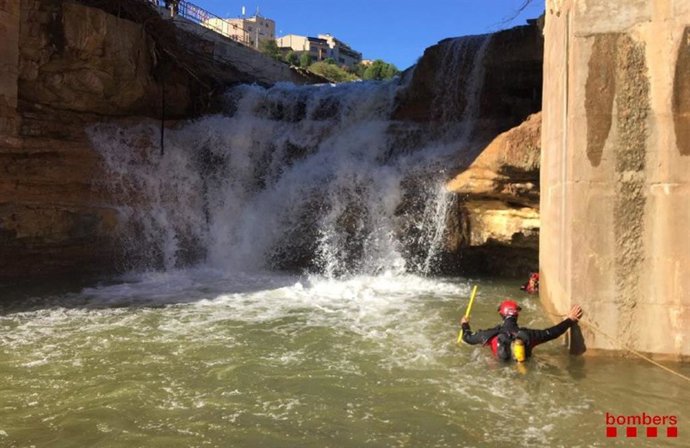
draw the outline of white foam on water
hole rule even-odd
[[[31,351],[31,359],[25,363],[34,368],[71,359],[72,339],[77,331],[81,345],[96,350],[113,351],[121,344],[136,344],[138,340],[165,346],[172,344],[170,349],[175,356],[190,357],[201,346],[238,350],[247,344],[245,337],[236,336],[232,329],[263,328],[262,333],[275,335],[287,341],[302,337],[311,330],[325,329],[335,338],[333,350],[342,351],[343,357],[335,359],[328,353],[314,353],[301,345],[282,352],[269,351],[260,357],[269,365],[299,368],[311,358],[324,359],[324,366],[346,374],[359,375],[363,373],[355,358],[377,356],[382,369],[426,369],[443,365],[450,343],[438,329],[449,324],[434,309],[439,303],[458,303],[458,298],[469,296],[470,287],[467,283],[388,272],[375,276],[361,275],[338,279],[317,275],[301,276],[270,273],[225,273],[219,270],[200,268],[128,276],[125,283],[88,288],[76,297],[66,296],[58,307],[12,314],[3,318],[14,326],[14,330],[0,335],[3,345],[10,349]],[[132,361],[133,365],[164,363],[167,355],[153,352]],[[219,352],[219,357],[200,361],[205,367],[222,369],[230,360]],[[484,358],[475,358],[475,363],[485,362]],[[495,396],[501,396],[501,389],[495,389]]]

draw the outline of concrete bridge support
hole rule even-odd
[[[540,271],[543,303],[553,312],[564,313],[573,302],[582,304],[590,321],[613,339],[583,327],[589,351],[631,349],[677,359],[690,356],[690,2],[683,0],[546,0],[541,185]]]

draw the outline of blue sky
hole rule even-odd
[[[222,17],[239,17],[243,5],[248,15],[253,15],[258,7],[261,14],[276,21],[276,32],[278,36],[286,34],[315,35],[322,33],[330,33],[363,54],[364,59],[380,59],[394,63],[400,70],[414,64],[426,48],[445,38],[491,32],[524,24],[527,19],[539,16],[544,10],[544,0],[533,0],[521,15],[509,22],[504,22],[516,13],[525,0],[190,0],[194,3]]]

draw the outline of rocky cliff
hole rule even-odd
[[[399,95],[394,117],[401,121],[424,123],[429,126],[466,119],[467,109],[473,107],[472,132],[460,137],[463,156],[448,170],[454,178],[447,185],[448,190],[456,194],[456,212],[450,217],[445,256],[447,262],[444,271],[451,272],[514,275],[523,276],[538,269],[539,209],[539,172],[541,116],[537,112],[541,110],[543,43],[540,23],[533,21],[529,25],[498,32],[485,39],[481,35],[483,56],[481,64],[469,65],[466,57],[453,62],[448,47],[464,44],[456,40],[445,40],[427,49],[413,71],[406,73],[410,83]],[[469,78],[480,74],[482,82],[476,86],[476,98],[468,98],[473,89],[454,89],[459,77]],[[463,53],[463,48],[454,48],[454,54]],[[468,106],[474,99],[476,106]]]
[[[452,229],[449,239],[452,248],[460,254],[462,271],[477,273],[499,273],[515,276],[524,275],[538,269],[539,213],[539,174],[541,147],[541,113],[532,115],[522,124],[497,136],[481,153],[470,166],[447,184],[447,189],[459,196],[458,222]]]
[[[481,69],[482,78],[476,112],[478,124],[478,132],[486,143],[500,133],[520,124],[527,116],[541,110],[541,97],[543,42],[541,27],[535,20],[528,24],[492,34],[486,39]],[[459,44],[456,40],[448,39],[428,48],[410,73],[405,74],[410,78],[409,87],[401,92],[393,118],[400,120],[427,123],[461,118],[449,116],[447,108],[437,98],[444,97],[444,103],[450,103],[460,111],[465,109],[469,101],[465,90],[452,88],[458,83],[458,78],[471,76],[471,71],[476,68],[460,54],[454,62],[448,51],[451,46]]]
[[[113,240],[118,220],[101,182],[103,175],[98,157],[92,149],[85,133],[86,127],[97,122],[123,120],[127,122],[155,121],[159,124],[213,110],[215,97],[229,85],[241,82],[273,83],[277,81],[310,82],[315,81],[230,40],[200,37],[188,29],[183,30],[145,1],[135,0],[23,0],[0,2],[0,172],[0,280],[61,275],[87,275],[116,271],[118,262]]]

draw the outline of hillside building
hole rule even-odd
[[[313,37],[290,34],[276,39],[278,47],[285,50],[291,50],[299,54],[307,53],[311,55],[313,61],[321,61],[328,58],[332,58],[339,65],[351,68],[357,65],[362,59],[362,54],[354,50],[348,45],[329,34],[319,34],[318,37]]]
[[[333,58],[339,65],[343,65],[352,68],[362,61],[362,54],[354,50],[348,45],[329,34],[319,34],[318,38],[325,40],[330,48],[330,52],[329,57]]]
[[[298,54],[309,53],[313,61],[321,61],[329,57],[330,51],[327,41],[319,38],[290,34],[276,39],[277,46],[282,49],[293,51]]]
[[[215,18],[211,18],[204,21],[204,25],[216,31],[225,36],[251,47],[258,49],[261,42],[275,39],[275,20],[256,15],[251,17],[231,18],[227,19]]]

